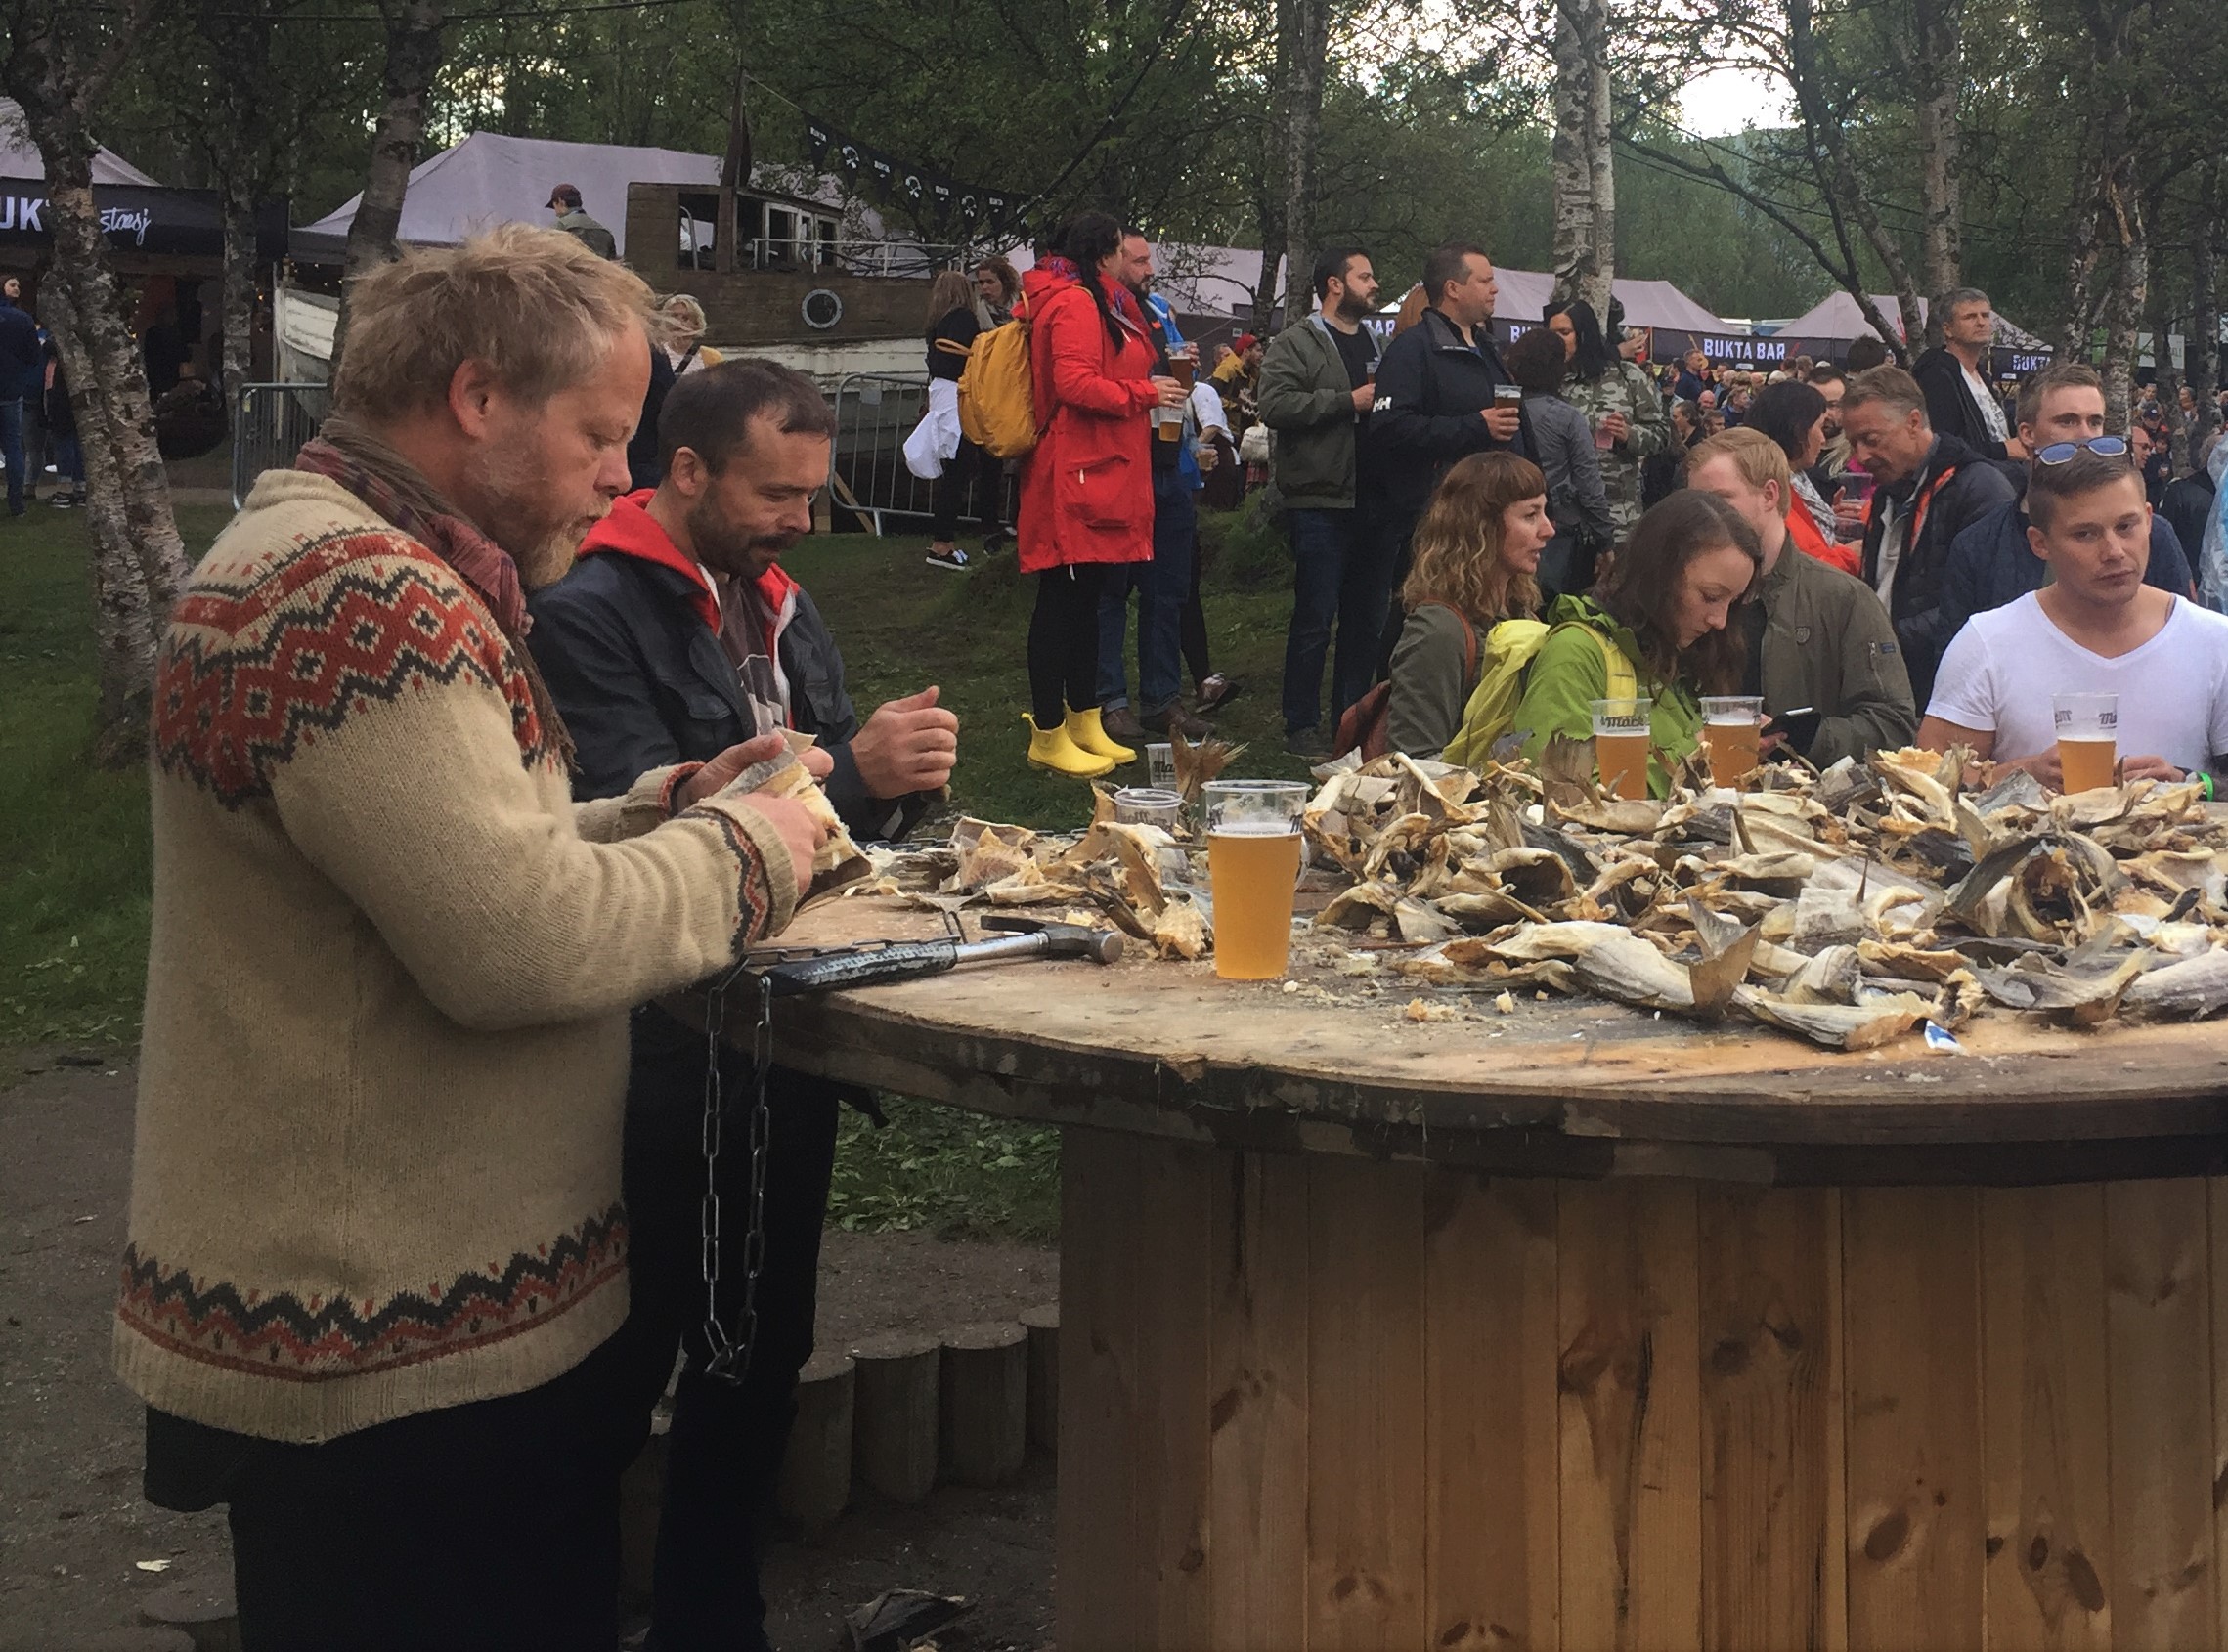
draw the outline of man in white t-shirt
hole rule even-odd
[[[2052,583],[2002,607],[1974,616],[1947,648],[1919,735],[1920,745],[1936,750],[1968,745],[1979,758],[2029,770],[2053,789],[2062,784],[2052,705],[2058,693],[2115,694],[2118,706],[2118,743],[2124,778],[2176,779],[2212,768],[2228,749],[2228,620],[2144,583],[2152,518],[2139,474],[2123,454],[2108,456],[2077,445],[2071,456],[2053,464],[2056,448],[2039,455],[2027,495],[2030,546],[2048,563]]]

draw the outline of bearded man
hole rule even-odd
[[[827,477],[834,414],[807,376],[771,362],[736,360],[681,377],[658,416],[659,486],[622,498],[589,535],[574,574],[534,598],[532,647],[581,751],[576,797],[617,795],[643,769],[703,757],[759,734],[789,729],[818,742],[805,757],[855,836],[891,839],[911,826],[950,775],[958,724],[932,688],[881,707],[862,725],[845,689],[843,660],[813,601],[778,561],[810,528],[812,499]],[[652,1652],[758,1652],[766,1646],[753,1524],[769,1511],[794,1409],[795,1378],[812,1350],[816,1269],[843,1091],[828,1082],[777,1066],[767,1076],[768,1134],[752,1347],[739,1382],[721,1377],[702,1328],[707,1306],[701,1215],[708,1175],[701,1146],[708,1061],[704,1035],[652,1005],[634,1016],[624,1162],[625,1202],[635,1220],[629,1338],[636,1345],[633,1413],[642,1431],[682,1349],[688,1354],[676,1392],[653,1586]],[[749,1153],[722,1152],[712,1174],[725,1220],[717,1239],[722,1325],[739,1323],[737,1285],[748,1269]],[[742,1097],[751,1065],[738,1055],[721,1062],[723,1093]]]
[[[268,471],[196,571],[160,648],[153,706],[153,906],[130,1221],[115,1331],[117,1369],[149,1405],[147,1495],[173,1509],[228,1502],[241,1639],[250,1652],[412,1647],[611,1648],[617,1634],[618,1480],[633,1433],[624,1406],[627,1226],[619,1174],[630,1008],[721,971],[789,920],[823,835],[801,803],[730,789],[775,740],[639,774],[621,796],[573,804],[570,739],[523,644],[526,588],[555,581],[627,480],[625,452],[649,375],[653,295],[637,278],[559,232],[511,225],[459,247],[415,253],[357,280],[333,414],[290,469]]]

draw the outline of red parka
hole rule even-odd
[[[1027,574],[1076,563],[1127,563],[1151,560],[1154,509],[1149,412],[1159,399],[1151,381],[1155,354],[1143,331],[1123,325],[1123,346],[1117,350],[1089,292],[1076,281],[1038,267],[1026,273],[1037,445],[1021,463],[1018,534],[1020,568]],[[1116,303],[1117,326],[1126,308]]]

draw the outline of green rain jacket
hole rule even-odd
[[[1631,630],[1587,597],[1563,596],[1552,605],[1548,616],[1553,627],[1532,664],[1513,726],[1529,731],[1523,755],[1536,761],[1550,737],[1559,733],[1581,741],[1593,737],[1590,702],[1607,694],[1607,670],[1596,635],[1604,637],[1631,662],[1639,692],[1653,699],[1649,786],[1651,797],[1668,796],[1669,778],[1663,759],[1675,764],[1698,747],[1702,722],[1699,701],[1691,686],[1682,681],[1663,683],[1650,671]]]

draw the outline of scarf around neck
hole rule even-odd
[[[546,738],[569,773],[576,768],[574,744],[523,637],[531,627],[522,582],[514,558],[444,499],[411,462],[359,420],[338,412],[327,417],[316,436],[297,453],[293,468],[330,479],[451,567],[488,608],[523,674]]]

